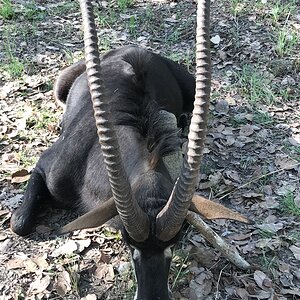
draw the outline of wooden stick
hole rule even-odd
[[[250,264],[242,258],[236,249],[228,244],[203,221],[200,216],[193,212],[189,211],[186,218],[189,223],[196,227],[196,228],[204,237],[208,241],[218,250],[231,262],[240,268],[246,270],[250,268]]]

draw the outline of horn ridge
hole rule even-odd
[[[179,231],[186,217],[192,198],[197,181],[204,144],[208,116],[210,93],[211,70],[210,55],[209,26],[210,0],[199,0],[197,8],[197,26],[196,49],[196,84],[194,108],[188,138],[188,149],[187,154],[184,159],[180,175],[171,195],[166,205],[158,215],[156,220],[157,224],[157,229],[156,234],[159,239],[165,241],[172,239]]]
[[[95,26],[92,3],[87,0],[80,0],[84,30],[85,55],[86,61],[86,69],[90,91],[93,103],[94,113],[99,140],[104,158],[113,195],[117,209],[124,226],[131,238],[139,242],[148,238],[150,227],[148,217],[142,210],[134,199],[129,181],[123,165],[118,142],[114,128],[110,121],[110,111],[104,91],[98,48],[98,40]]]

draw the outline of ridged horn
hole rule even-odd
[[[142,210],[134,199],[130,184],[122,162],[121,155],[115,131],[113,125],[110,121],[111,119],[109,105],[104,92],[103,81],[101,77],[101,71],[99,54],[98,49],[98,41],[95,24],[92,5],[91,1],[80,0],[80,4],[84,28],[84,37],[85,51],[86,69],[90,91],[93,103],[94,113],[99,140],[104,158],[112,191],[116,206],[118,212],[125,228],[131,238],[138,242],[146,240],[149,234],[149,223],[148,216]]]
[[[209,107],[211,80],[210,46],[209,29],[210,0],[199,0],[197,10],[197,26],[196,49],[196,88],[193,115],[191,121],[190,129],[188,137],[188,148],[179,177],[171,195],[166,205],[157,216],[156,221],[156,234],[159,239],[163,241],[167,241],[173,238],[179,231],[186,217],[194,192],[198,177],[204,144]]]

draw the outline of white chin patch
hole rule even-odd
[[[171,248],[172,246],[168,247],[164,250],[164,257],[167,258],[172,258],[172,252]]]
[[[132,255],[133,260],[136,260],[140,258],[141,256],[141,252],[137,249],[135,248]]]

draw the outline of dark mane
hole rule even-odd
[[[149,92],[146,84],[149,68],[154,58],[153,54],[145,51],[141,51],[137,47],[136,51],[132,51],[123,57],[123,61],[128,63],[132,68],[132,75],[127,74],[122,78],[115,102],[115,110],[117,114],[114,119],[116,125],[129,126],[135,128],[146,141],[147,147],[150,154],[150,163],[153,169],[157,165],[159,158],[172,152],[179,149],[180,145],[179,130],[176,128],[170,128],[166,127],[163,118],[159,111],[166,109],[160,106]]]

